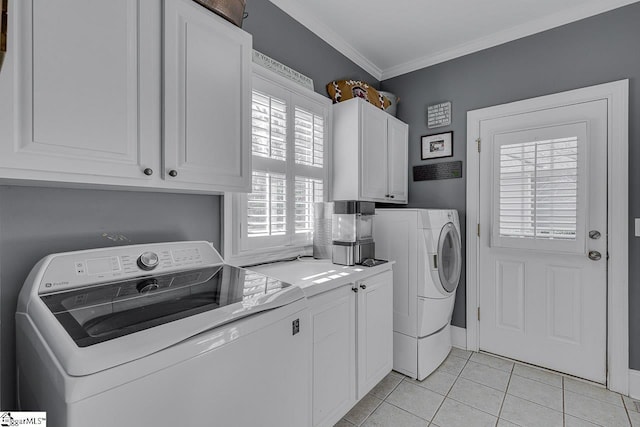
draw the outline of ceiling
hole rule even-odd
[[[269,0],[274,4],[298,21],[379,80],[383,80],[562,25],[639,1],[635,0],[412,0],[294,0]]]

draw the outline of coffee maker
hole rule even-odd
[[[350,266],[357,264],[361,264],[365,259],[375,259],[375,245],[373,239],[373,216],[375,213],[375,202],[353,201],[348,200],[344,201],[334,201],[334,212],[332,218],[332,263]]]

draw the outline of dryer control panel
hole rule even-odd
[[[180,242],[127,246],[80,251],[57,254],[46,257],[41,262],[46,265],[39,282],[38,294],[43,294],[119,280],[127,280],[132,278],[165,273],[174,271],[218,265],[223,263],[223,259],[210,243],[201,241],[194,242]]]

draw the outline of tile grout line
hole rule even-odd
[[[382,404],[383,403],[385,403],[392,404],[386,401],[386,400],[404,380],[404,378],[402,378],[393,388],[387,395],[384,399],[381,399],[381,401],[362,422],[361,424],[357,425],[357,427],[362,426],[366,423],[366,422],[373,414]],[[378,396],[372,395],[373,397],[377,397]]]
[[[504,392],[504,396],[502,400],[498,414],[498,419],[497,423],[503,418],[501,418],[505,400],[508,393],[509,387],[511,380],[512,376],[514,375],[513,372],[515,368],[515,363],[511,368],[509,377],[506,388]],[[510,422],[512,421],[506,420]]]
[[[451,385],[447,391],[444,397],[444,398],[436,410],[431,420],[429,425],[431,425],[448,397],[451,391],[460,377],[462,372],[467,365],[473,353],[470,353],[461,369],[456,376],[456,378]],[[457,356],[451,355],[455,358]]]
[[[592,420],[587,420],[583,418],[571,414],[567,414],[566,410],[565,399],[565,395],[566,395],[565,391],[569,391],[580,396],[588,398],[599,402],[608,404],[612,406],[617,406],[608,402],[580,393],[568,390],[565,389],[565,382],[566,376],[562,375],[562,382],[563,388],[562,386],[563,398],[563,425],[566,426],[566,419],[567,415],[572,416],[572,417],[592,424],[601,427],[606,427],[599,424]],[[624,398],[623,400],[623,407],[627,408],[624,405]]]
[[[564,376],[561,377],[562,393],[562,405],[563,423],[563,427],[566,427],[566,420],[567,414],[566,416],[565,397],[565,391]]]
[[[623,406],[625,409],[629,423],[630,426],[633,426],[633,423],[632,423],[629,411],[629,408],[627,407],[627,403],[623,397],[621,397],[623,404]]]

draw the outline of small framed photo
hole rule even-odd
[[[436,158],[453,157],[453,131],[449,132],[422,136],[421,139],[422,146],[421,147],[421,160],[427,160]]]

